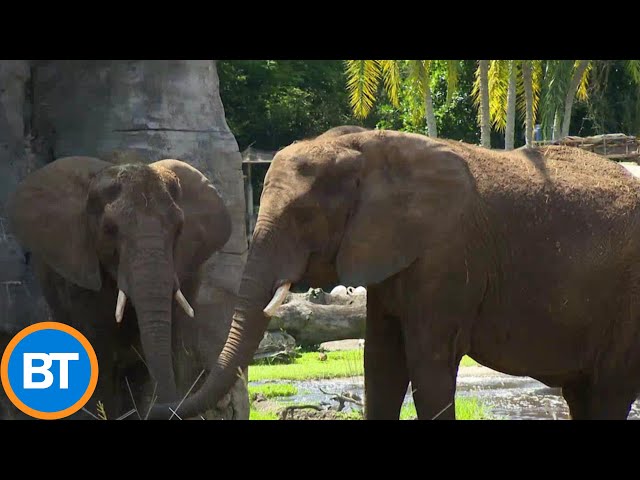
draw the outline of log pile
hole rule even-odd
[[[620,133],[615,134],[608,134],[586,137],[568,136],[553,142],[552,144],[576,147],[584,149],[617,161],[624,160],[637,162],[640,158],[640,143],[636,137],[627,135]]]

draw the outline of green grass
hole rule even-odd
[[[362,414],[360,411],[356,411],[350,410],[352,411],[342,412],[337,412],[337,417],[341,420],[362,420],[363,418]]]
[[[475,398],[456,398],[456,420],[489,420],[493,418],[485,406]],[[250,411],[250,420],[278,420],[278,416],[275,412],[267,411],[259,411],[252,409]],[[417,414],[413,402],[409,402],[402,407],[400,416],[400,420],[413,420],[417,418]],[[342,420],[362,420],[362,414],[358,411],[350,411],[348,412],[339,412],[338,417]]]
[[[278,420],[278,416],[275,412],[267,411],[262,411],[256,410],[252,408],[250,412],[249,420]]]
[[[364,374],[364,356],[362,348],[342,351],[326,352],[327,360],[321,361],[319,352],[304,352],[291,363],[287,364],[268,364],[253,365],[249,367],[249,382],[263,381],[325,379],[344,377],[360,376]],[[463,420],[475,420],[492,418],[484,405],[475,398],[456,398],[456,418]],[[268,398],[293,396],[297,394],[297,387],[287,384],[268,383],[259,385],[250,385],[249,390],[251,401],[258,392]],[[250,420],[278,420],[277,412],[257,411],[252,408],[250,412]],[[403,406],[400,419],[404,420],[416,418],[415,406],[411,402]],[[346,420],[360,420],[363,416],[358,412],[342,412],[339,417]],[[469,357],[465,356],[460,363],[460,367],[474,366],[479,364]],[[280,401],[278,403],[284,405],[289,402]]]
[[[479,399],[463,397],[456,397],[456,420],[487,420],[493,418],[486,407],[478,400]],[[400,420],[409,420],[416,419],[417,417],[415,406],[412,401],[403,405],[400,416]]]
[[[263,395],[266,398],[294,396],[298,393],[298,388],[292,385],[284,384],[266,383],[268,384],[256,385],[252,385],[248,386],[250,398],[253,400],[258,393]]]
[[[475,366],[479,365],[476,361],[472,359],[472,358],[465,355],[462,359],[459,365],[460,367]]]
[[[359,349],[340,351],[328,352],[326,361],[320,361],[318,352],[303,353],[290,364],[262,365],[250,365],[249,370],[249,381],[274,380],[290,380],[323,379],[343,377],[360,376],[364,374],[363,361],[363,350]]]
[[[249,382],[268,380],[291,380],[324,379],[364,375],[364,356],[362,348],[342,351],[327,352],[327,357],[326,361],[320,361],[320,354],[316,352],[309,352],[303,353],[291,363],[287,364],[259,365],[250,365],[249,370]],[[460,364],[461,367],[478,365],[471,357],[464,356]]]

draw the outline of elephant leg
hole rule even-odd
[[[419,420],[455,420],[455,394],[458,366],[461,355],[456,349],[457,330],[451,328],[452,323],[433,315],[420,316],[410,313],[403,329],[409,375],[411,382],[413,398]]]
[[[588,418],[594,420],[625,420],[627,419],[636,396],[625,389],[610,385],[597,385],[592,387],[589,397],[589,407]]]
[[[364,354],[365,384],[365,419],[370,420],[398,420],[409,382],[400,319],[394,316],[385,314],[375,288],[369,288],[367,295],[367,313]]]
[[[562,387],[563,396],[569,406],[572,420],[626,420],[628,416],[636,396],[625,389],[614,385],[608,385],[592,384],[588,379]]]
[[[581,380],[562,386],[562,394],[569,407],[571,419],[574,420],[581,420],[588,419],[589,405],[589,401],[588,382]]]

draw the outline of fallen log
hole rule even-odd
[[[315,345],[328,341],[358,338],[363,338],[365,331],[366,309],[366,293],[336,294],[332,295],[319,289],[312,289],[304,293],[289,293],[285,301],[272,317],[268,326],[268,330],[283,330],[294,337],[298,345],[305,346]]]

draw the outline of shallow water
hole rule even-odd
[[[557,389],[553,389],[531,378],[511,376],[481,367],[469,367],[470,374],[460,373],[457,380],[457,397],[469,396],[477,398],[487,407],[492,417],[510,420],[534,419],[538,420],[569,419],[569,408]],[[338,403],[331,400],[331,396],[323,394],[319,388],[331,393],[351,392],[364,397],[364,377],[351,377],[322,380],[292,381],[282,381],[277,383],[289,383],[298,387],[298,395],[281,400],[296,403],[312,403],[317,404],[323,401],[334,406]],[[634,403],[628,419],[640,420],[640,400]],[[345,406],[345,411],[357,408],[348,402]],[[411,401],[410,388],[404,402]]]

